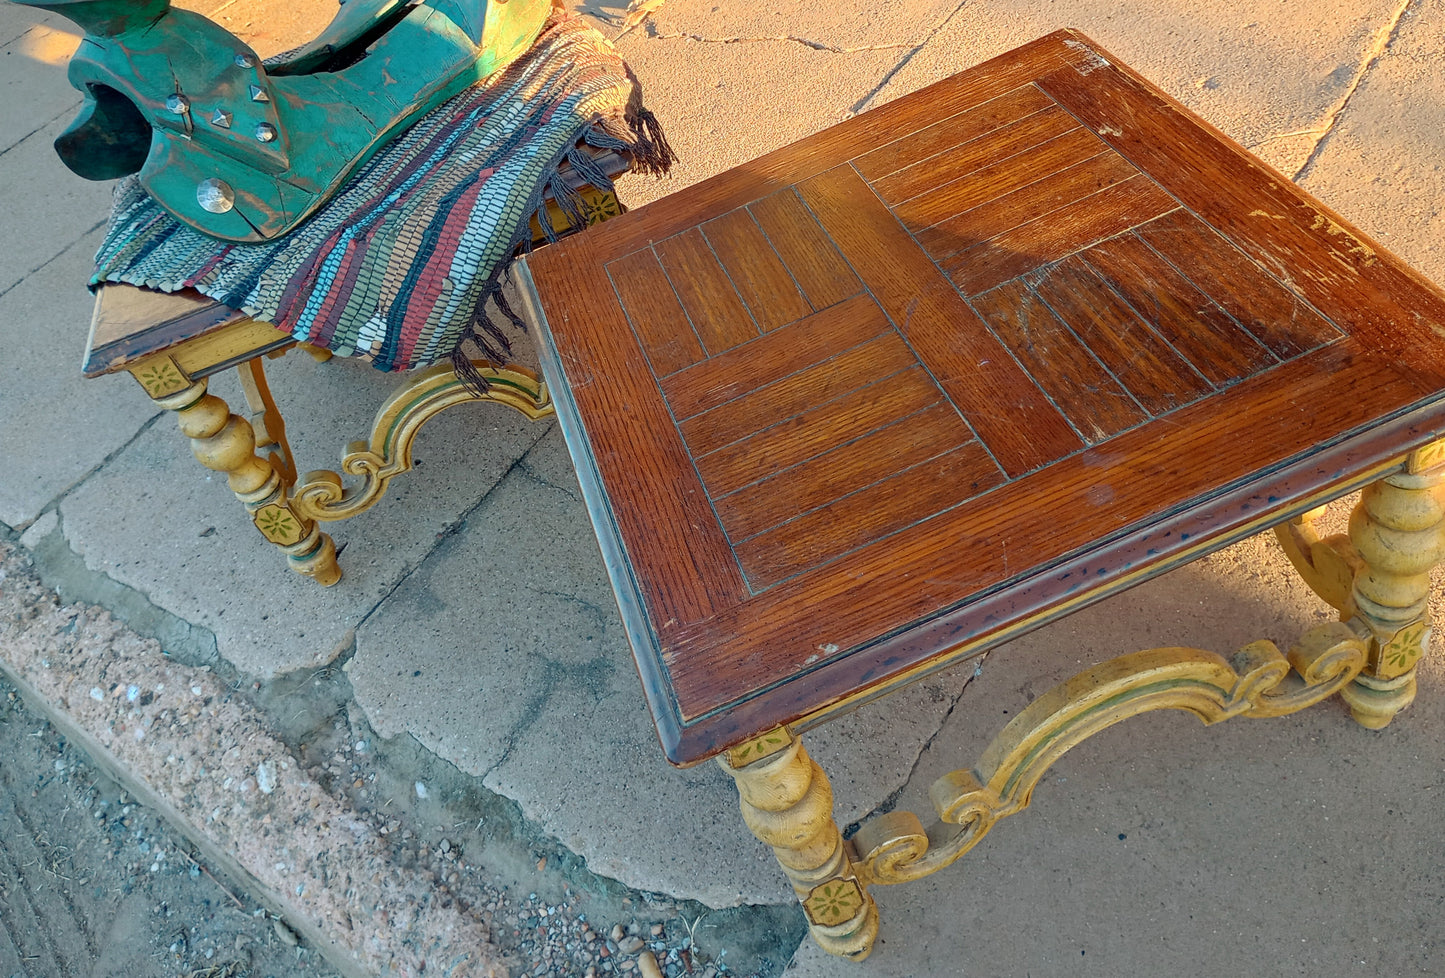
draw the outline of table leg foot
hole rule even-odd
[[[733,748],[718,758],[720,765],[737,782],[743,819],[751,831],[772,849],[803,906],[813,938],[828,953],[860,961],[870,953],[879,927],[876,904],[855,870],[851,846],[843,839],[832,814],[833,791],[821,767],[809,756],[801,741],[782,727]]]
[[[1350,519],[1349,540],[1361,563],[1353,579],[1349,612],[1351,622],[1369,639],[1367,665],[1355,682],[1341,693],[1356,720],[1369,729],[1381,729],[1413,701],[1416,689],[1415,672],[1430,643],[1430,572],[1445,554],[1445,467],[1424,468],[1427,461],[1439,461],[1433,447],[1411,456],[1406,472],[1388,476],[1366,488]]]
[[[1357,677],[1353,683],[1341,690],[1341,697],[1350,708],[1353,718],[1361,725],[1369,729],[1381,729],[1388,725],[1396,715],[1412,703],[1416,695],[1417,685],[1414,670],[1405,675],[1387,681],[1364,675]]]

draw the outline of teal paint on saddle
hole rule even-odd
[[[167,0],[14,0],[21,4],[57,12],[87,32],[69,67],[70,82],[86,96],[78,117],[56,141],[57,153],[74,172],[91,180],[113,179],[138,171],[142,187],[175,217],[209,235],[236,242],[260,242],[283,235],[305,219],[398,131],[463,89],[506,66],[533,43],[548,15],[552,0],[347,0],[323,34],[281,63],[268,66],[240,39],[200,14],[172,8]]]

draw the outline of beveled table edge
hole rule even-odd
[[[673,758],[683,725],[674,700],[656,684],[649,681],[649,673],[641,659],[644,649],[649,650],[653,661],[648,665],[666,674],[658,638],[643,604],[640,588],[632,572],[621,537],[610,510],[589,440],[569,390],[566,373],[555,345],[524,254],[512,265],[519,299],[537,349],[539,362],[579,483],[580,490],[618,607],[620,616],[664,753],[673,764],[680,764]]]
[[[164,292],[129,283],[109,282],[96,287],[92,320],[82,361],[82,374],[89,379],[114,372],[137,360],[170,350],[197,337],[230,324],[248,319],[245,314],[190,289],[173,292]],[[157,305],[174,305],[177,312],[119,340],[96,346],[96,335],[105,305],[105,296],[109,290],[131,290],[155,297]],[[278,337],[275,343],[256,350],[255,356],[293,341],[291,337],[278,329]],[[227,364],[207,372],[223,369]]]

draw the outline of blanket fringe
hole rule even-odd
[[[466,348],[470,346],[478,352],[482,358],[498,366],[504,366],[510,362],[512,354],[511,340],[488,313],[487,306],[489,301],[512,326],[524,332],[527,324],[514,310],[505,297],[499,277],[489,283],[461,340],[449,355],[453,368],[466,388],[480,398],[490,390],[490,384],[474,363],[471,355]]]

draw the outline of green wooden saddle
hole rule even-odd
[[[171,8],[169,0],[15,0],[25,5],[53,11],[76,23],[87,35],[69,65],[69,80],[86,96],[82,111],[55,143],[60,158],[78,175],[99,181],[138,172],[143,188],[180,220],[218,239],[259,243],[282,235],[304,220],[395,133],[460,90],[504,67],[532,44],[551,9],[549,0],[344,0],[337,16],[319,38],[282,60],[266,64],[240,39],[200,14]]]

